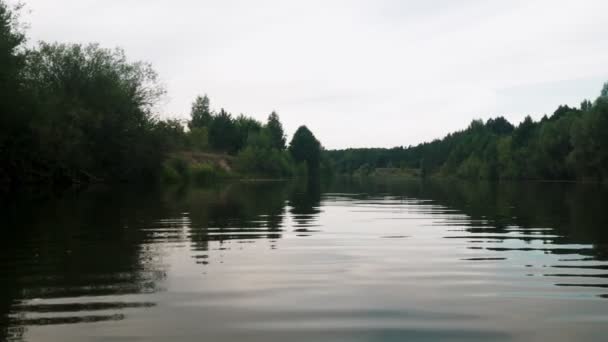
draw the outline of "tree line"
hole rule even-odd
[[[292,177],[299,168],[312,173],[319,169],[321,145],[307,127],[299,127],[288,147],[279,116],[274,112],[264,124],[243,115],[234,117],[223,109],[216,113],[211,110],[207,96],[194,100],[190,119],[187,125],[176,119],[162,119],[155,108],[165,93],[158,76],[150,64],[130,61],[122,49],[107,49],[95,44],[40,43],[34,47],[26,47],[27,38],[19,17],[19,8],[9,6],[4,0],[0,1],[0,187],[13,186],[26,183],[84,183],[98,181],[114,182],[129,181],[152,181],[161,177],[173,155],[182,150],[228,154],[234,156],[239,171],[244,175],[275,177]]]
[[[472,179],[534,179],[607,181],[608,175],[608,84],[604,86],[599,97],[593,101],[585,100],[576,108],[561,106],[551,115],[536,121],[529,117],[516,126],[501,117],[485,121],[475,120],[466,129],[421,145],[388,149],[376,148],[325,151],[312,132],[304,126],[298,128],[289,144],[277,112],[272,112],[264,123],[244,115],[235,116],[224,109],[213,111],[208,96],[199,96],[193,102],[189,120],[162,119],[155,108],[165,92],[154,69],[147,63],[130,61],[122,49],[107,49],[95,44],[40,43],[34,47],[26,47],[26,37],[18,16],[19,11],[0,0],[0,188],[27,183],[69,183],[171,180],[183,180],[188,174],[205,180],[222,175],[216,164],[205,161],[205,154],[226,155],[232,160],[231,177],[286,178],[301,175],[315,176],[332,173],[368,175],[383,169],[414,170],[409,174],[451,176]],[[196,155],[195,161],[179,156],[184,150]]]
[[[485,121],[475,120],[464,130],[449,134],[442,139],[410,147],[352,149],[328,151],[327,154],[338,173],[353,175],[370,175],[381,169],[396,169],[415,170],[419,176],[450,176],[468,179],[508,180],[572,180],[606,182],[608,177],[608,82],[603,88],[599,97],[594,101],[584,100],[579,107],[559,106],[551,116],[544,116],[538,122],[527,116],[520,124],[514,125],[503,117],[499,117]]]
[[[184,130],[182,125],[178,122],[173,122],[167,125],[172,132],[171,137],[172,150],[222,154],[233,156],[235,171],[242,176],[269,178],[289,178],[295,176],[318,176],[321,166],[321,144],[306,126],[299,126],[288,146],[286,136],[278,114],[274,111],[269,115],[265,123],[241,114],[235,117],[223,108],[216,112],[211,109],[209,96],[205,95],[196,98],[191,107],[190,119],[187,123],[188,130]],[[181,168],[170,163],[165,168]],[[172,160],[180,164],[179,160]],[[194,165],[195,169],[201,165]]]

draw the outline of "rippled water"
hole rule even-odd
[[[1,210],[3,224],[0,257],[0,340],[17,341],[226,341],[491,341],[502,340],[539,341],[606,340],[608,329],[608,192],[600,187],[565,184],[520,183],[490,184],[400,182],[396,183],[337,182],[330,186],[272,183],[223,185],[212,189],[193,188],[121,190],[99,189],[62,194],[53,198],[10,198]]]

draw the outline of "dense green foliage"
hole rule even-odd
[[[14,13],[4,2],[0,1],[0,157],[2,161],[0,168],[0,182],[8,180],[9,172],[13,172],[18,166],[19,161],[11,159],[18,155],[26,143],[25,135],[27,128],[19,110],[22,105],[20,87],[16,86],[21,83],[20,73],[25,64],[25,54],[22,47],[26,37],[18,30],[18,22]]]
[[[322,148],[320,143],[309,129],[303,126],[297,130],[288,149],[286,145],[286,138],[283,127],[278,115],[274,110],[269,116],[265,124],[241,114],[236,118],[222,108],[218,113],[211,110],[209,98],[205,95],[196,99],[193,103],[189,125],[191,131],[187,132],[190,149],[201,152],[223,153],[235,156],[234,163],[234,170],[242,176],[260,178],[287,178],[297,176],[304,176],[319,177],[320,171],[327,175],[331,173],[328,159],[322,159],[321,152]]]
[[[20,27],[17,15],[19,11],[0,0],[0,161],[0,188],[35,182],[69,183],[99,181],[149,181],[160,177],[167,181],[190,179],[208,181],[228,174],[252,177],[290,177],[294,174],[295,164],[285,145],[285,134],[278,116],[274,111],[265,124],[241,114],[236,118],[223,109],[216,113],[211,108],[210,100],[206,95],[197,97],[192,105],[191,118],[187,124],[175,119],[159,120],[154,108],[164,93],[156,74],[149,64],[129,61],[121,49],[108,50],[95,44],[50,44],[42,42],[30,50],[24,46],[26,38]],[[213,156],[225,154],[235,157],[233,164]],[[180,152],[199,153],[196,157],[181,159]],[[204,160],[210,156],[213,160]]]
[[[285,136],[278,114],[272,111],[265,124],[242,114],[235,118],[223,108],[217,114],[211,110],[209,98],[199,96],[192,105],[191,118],[189,123],[190,131],[186,133],[189,137],[190,149],[201,152],[223,153],[235,156],[234,168],[236,172],[243,176],[261,178],[287,178],[294,175],[295,166],[290,154],[286,151]]]
[[[287,148],[285,133],[277,112],[272,112],[265,123],[241,114],[236,116],[223,109],[215,112],[207,95],[197,97],[193,102],[188,122],[172,119],[160,120],[154,108],[165,92],[150,64],[129,61],[123,51],[106,49],[96,45],[41,43],[30,49],[25,47],[26,38],[18,20],[18,11],[0,0],[0,187],[37,182],[69,183],[99,181],[137,181],[161,178],[170,181],[189,179],[209,180],[228,175],[261,178],[284,178],[307,174],[314,177],[332,173],[366,175],[453,176],[470,179],[535,179],[608,181],[608,82],[595,101],[584,100],[578,109],[562,105],[550,116],[535,122],[530,116],[515,126],[502,117],[485,121],[475,120],[466,129],[418,146],[324,151],[320,143],[305,125],[298,129]],[[189,158],[179,161],[184,152],[192,153]]]
[[[321,154],[322,149],[320,143],[309,129],[305,126],[301,126],[296,131],[290,143],[289,150],[296,162],[301,163],[305,163],[309,175],[317,176],[320,170]]]
[[[107,50],[95,45],[40,44],[37,48],[27,51],[23,45],[25,38],[20,29],[14,13],[4,2],[0,2],[0,86],[2,97],[0,110],[2,132],[0,140],[0,183],[45,182],[67,182],[101,180],[149,179],[160,164],[164,147],[152,109],[163,90],[158,84],[156,75],[148,64],[128,62],[122,50]]]
[[[33,105],[30,109],[33,119],[30,123],[31,132],[43,142],[38,149],[49,165],[55,164],[67,170],[81,170],[101,178],[116,179],[133,179],[145,176],[158,165],[161,157],[158,153],[160,141],[155,136],[155,122],[151,108],[164,91],[157,84],[156,75],[149,65],[127,62],[123,50],[107,50],[94,45],[83,46],[79,45],[47,44],[42,43],[38,50],[29,52],[28,62],[23,73],[26,92]]]
[[[208,127],[211,122],[212,118],[212,112],[210,108],[210,100],[207,95],[202,96],[204,97],[198,96],[192,105],[191,114],[191,120],[189,124],[190,130],[204,127]]]
[[[337,172],[345,174],[369,173],[373,170],[391,168],[414,169],[424,176],[429,174],[460,177],[470,179],[532,179],[608,181],[608,105],[608,82],[602,90],[602,95],[593,103],[585,99],[579,109],[561,105],[550,117],[545,116],[538,123],[528,117],[516,127],[501,117],[484,122],[475,119],[465,130],[448,135],[442,139],[405,148],[399,147],[388,149],[352,149],[332,151],[327,152],[327,156],[332,160]]]
[[[294,170],[293,161],[288,154],[283,151],[271,148],[261,148],[253,146],[248,146],[238,155],[236,163],[237,170],[243,174],[252,176],[276,178],[287,178],[293,176]]]
[[[272,148],[279,150],[285,150],[286,146],[286,140],[283,128],[277,113],[273,111],[270,115],[266,126],[270,137],[270,143]]]
[[[189,182],[200,185],[205,185],[231,176],[227,172],[216,165],[208,162],[196,162],[190,161],[178,155],[175,155],[168,158],[164,161],[160,175],[161,181],[166,184],[181,183]]]
[[[163,145],[158,135],[161,131],[152,113],[152,107],[163,91],[156,81],[156,75],[148,64],[128,62],[122,50],[107,50],[95,45],[73,45],[41,43],[38,48],[27,52],[27,59],[19,71],[19,82],[12,85],[19,93],[13,106],[3,111],[2,116],[12,118],[5,128],[2,150],[3,164],[1,174],[12,181],[47,181],[72,182],[76,180],[106,179],[111,180],[143,179],[152,177],[162,158]]]

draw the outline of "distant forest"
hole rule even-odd
[[[565,105],[560,106],[551,116],[545,116],[538,122],[529,117],[516,126],[502,117],[484,121],[475,119],[465,130],[449,134],[445,138],[411,147],[349,149],[328,151],[327,154],[337,173],[352,175],[395,174],[407,174],[421,176],[448,176],[469,179],[508,180],[551,180],[608,181],[608,82],[601,91],[601,95],[593,102],[586,100],[582,102],[579,108],[572,108]]]

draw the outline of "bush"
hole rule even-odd
[[[212,165],[205,163],[201,164],[196,164],[192,165],[190,172],[191,176],[191,180],[195,183],[200,185],[204,184],[208,184],[213,181],[221,177],[221,173],[216,170]]]
[[[184,158],[174,157],[163,162],[161,174],[161,181],[168,183],[172,183],[187,182],[190,178],[191,171],[187,161]]]
[[[267,149],[249,146],[242,151],[237,157],[236,162],[236,169],[242,175],[259,177],[282,178],[287,178],[293,176],[294,166],[293,161],[287,153],[274,149]]]
[[[165,161],[162,166],[160,177],[161,177],[161,181],[165,183],[172,184],[179,183],[181,180],[179,173],[175,170],[169,161]]]
[[[189,143],[192,150],[199,151],[205,151],[209,150],[208,131],[207,127],[193,127],[188,134]]]

